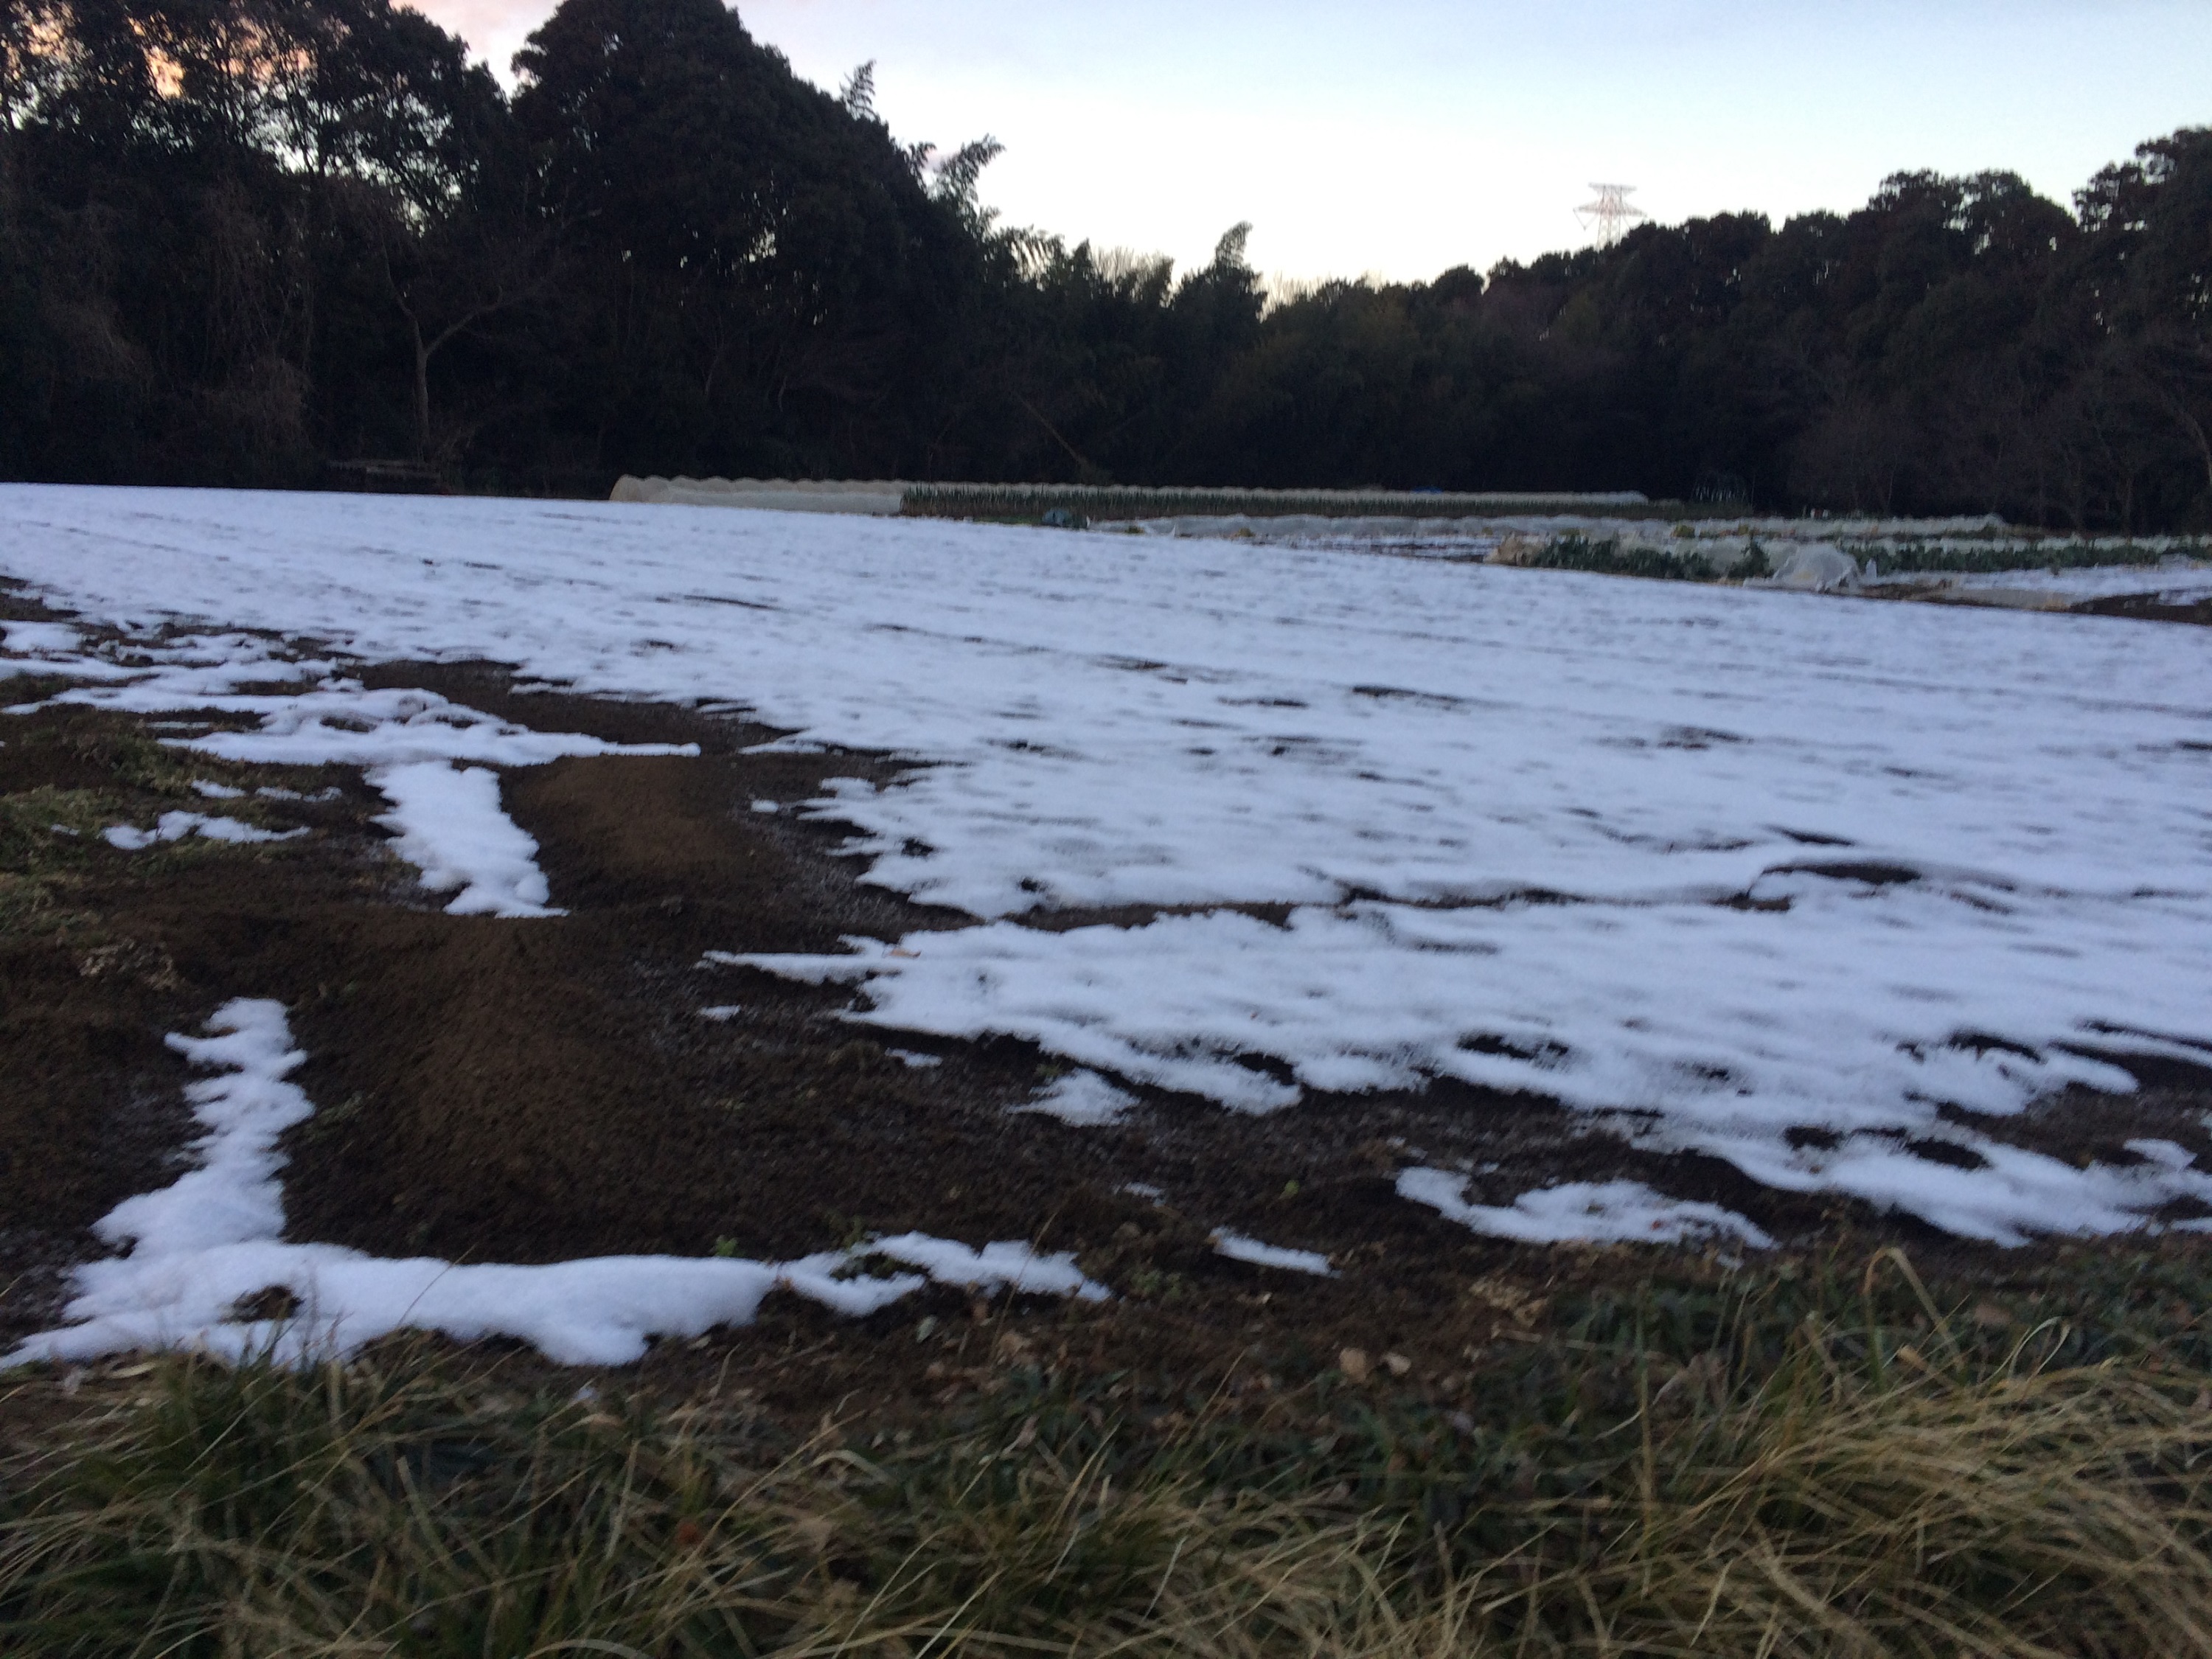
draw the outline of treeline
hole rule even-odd
[[[1003,227],[977,204],[988,140],[948,153],[896,142],[874,112],[865,69],[836,97],[801,81],[716,0],[567,0],[520,54],[513,95],[426,18],[377,0],[0,0],[0,476],[55,480],[305,484],[359,457],[418,457],[465,488],[599,493],[621,471],[1328,487],[1641,490],[1796,509],[2000,513],[2017,521],[2140,530],[2212,524],[2212,129],[2179,131],[2096,175],[2068,211],[2009,174],[1898,176],[1851,215],[1734,216],[1638,228],[1619,245],[1398,286],[1339,282],[1271,298],[1246,260],[1241,226],[1197,271]]]

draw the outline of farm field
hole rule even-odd
[[[3,488],[0,509],[0,1646],[12,1652],[1528,1654],[2200,1651],[2207,1620],[2212,1194],[2207,782],[2212,745],[2197,569],[2065,572],[2073,612],[1980,610],[1484,564],[1419,546],[1291,544],[627,506]]]
[[[15,488],[0,490],[0,574],[7,578],[8,1071],[5,1333],[21,1357],[83,1358],[147,1344],[356,1346],[401,1328],[520,1339],[556,1361],[615,1364],[777,1311],[907,1324],[1005,1291],[1112,1327],[1128,1307],[1233,1308],[1321,1352],[1388,1351],[1440,1386],[1513,1318],[1515,1273],[1606,1273],[1604,1244],[1672,1247],[1712,1266],[1868,1240],[1963,1264],[2026,1261],[2069,1239],[2185,1243],[2212,1216],[2212,692],[2198,630],[2119,618],[1961,611],[1283,546],[627,506]]]

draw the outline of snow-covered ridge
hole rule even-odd
[[[167,1039],[192,1064],[217,1073],[187,1089],[204,1134],[193,1148],[198,1165],[165,1188],[125,1200],[96,1225],[99,1236],[130,1253],[79,1267],[65,1326],[32,1338],[0,1359],[0,1368],[41,1359],[75,1360],[134,1349],[197,1348],[231,1358],[264,1354],[283,1362],[344,1354],[400,1328],[441,1332],[462,1340],[504,1335],[528,1341],[560,1363],[623,1364],[640,1358],[651,1337],[695,1337],[717,1326],[750,1323],[766,1294],[778,1287],[855,1317],[891,1304],[928,1282],[1100,1299],[1107,1293],[1077,1270],[1071,1256],[1039,1254],[1017,1241],[975,1249],[915,1233],[786,1262],[657,1256],[591,1258],[543,1266],[458,1265],[431,1258],[385,1259],[337,1246],[284,1242],[278,1137],[314,1109],[289,1074],[303,1062],[281,1004],[239,999],[216,1012],[208,1036]],[[282,1319],[254,1318],[240,1304],[279,1287],[297,1299],[297,1310]],[[858,1271],[873,1255],[921,1270],[878,1278]]]

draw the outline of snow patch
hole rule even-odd
[[[1565,1183],[1523,1194],[1508,1206],[1471,1205],[1463,1199],[1468,1178],[1438,1170],[1415,1168],[1401,1171],[1396,1183],[1399,1195],[1429,1206],[1480,1233],[1525,1243],[1547,1243],[1572,1242],[1670,1243],[1714,1237],[1731,1238],[1756,1249],[1771,1249],[1773,1240],[1747,1219],[1717,1205],[1670,1199],[1635,1181]]]
[[[542,1266],[459,1265],[431,1258],[380,1259],[338,1246],[283,1243],[280,1135],[313,1114],[312,1103],[288,1077],[307,1057],[294,1047],[283,1005],[244,998],[228,1004],[210,1020],[210,1036],[167,1039],[193,1065],[221,1071],[187,1090],[205,1134],[191,1148],[199,1164],[166,1188],[126,1200],[96,1225],[99,1236],[131,1253],[77,1268],[65,1326],[33,1337],[0,1360],[0,1368],[40,1360],[79,1360],[133,1349],[197,1348],[231,1359],[264,1353],[285,1364],[348,1352],[400,1328],[438,1331],[463,1341],[503,1335],[527,1341],[561,1364],[623,1365],[641,1358],[652,1337],[688,1337],[751,1321],[768,1292],[780,1287],[851,1316],[864,1316],[904,1297],[927,1281],[1101,1300],[1109,1294],[1076,1269],[1071,1255],[1042,1255],[1016,1241],[974,1248],[915,1233],[787,1262],[659,1256],[592,1258]],[[299,1312],[283,1321],[238,1317],[240,1303],[279,1286],[299,1299]],[[872,1254],[920,1268],[921,1272],[878,1279],[853,1270]]]
[[[1115,1122],[1136,1103],[1135,1098],[1093,1071],[1080,1069],[1066,1073],[1034,1095],[1016,1110],[1052,1116],[1070,1126],[1081,1127],[1097,1127]]]
[[[916,1232],[875,1241],[859,1249],[860,1255],[875,1255],[923,1269],[936,1282],[987,1289],[1068,1296],[1091,1302],[1107,1300],[1110,1292],[1080,1273],[1071,1253],[1041,1255],[1022,1242],[993,1243],[979,1249]]]
[[[457,769],[439,760],[378,768],[367,775],[370,784],[394,805],[375,821],[399,833],[392,850],[420,869],[422,886],[433,892],[459,891],[445,908],[448,914],[522,918],[561,915],[566,912],[549,907],[549,881],[537,866],[537,842],[507,815],[501,804],[498,775],[483,767]]]
[[[82,637],[76,628],[62,623],[28,622],[11,622],[0,624],[0,637],[4,637],[4,648],[10,653],[27,654],[52,653],[66,654],[76,652]]]
[[[137,851],[161,843],[173,842],[193,835],[220,842],[243,844],[288,841],[310,833],[304,827],[281,832],[264,830],[227,817],[211,817],[185,811],[174,811],[163,814],[151,830],[125,825],[112,826],[101,830],[102,840],[120,850]]]
[[[1225,1258],[1249,1264],[1298,1272],[1322,1277],[1334,1276],[1327,1255],[1271,1245],[1224,1228],[1215,1231],[1211,1238],[1216,1252]]]
[[[228,1004],[210,1019],[209,1036],[168,1036],[167,1044],[197,1068],[221,1068],[222,1075],[188,1084],[185,1096],[207,1133],[186,1150],[199,1164],[164,1189],[125,1199],[95,1225],[96,1234],[112,1245],[137,1242],[131,1261],[138,1267],[279,1234],[284,1220],[277,1176],[284,1160],[275,1147],[283,1131],[312,1116],[313,1108],[305,1094],[286,1079],[307,1056],[293,1046],[283,1006],[268,1000],[238,1000]]]
[[[76,677],[102,683],[67,691],[53,699],[144,715],[189,708],[257,716],[258,729],[213,731],[162,741],[239,763],[359,765],[392,805],[378,821],[400,832],[392,850],[418,866],[430,891],[458,891],[447,912],[520,918],[552,915],[545,878],[535,866],[536,843],[501,809],[495,775],[470,762],[524,767],[571,755],[698,753],[696,744],[618,745],[579,734],[537,732],[416,689],[370,690],[339,673],[333,660],[295,659],[268,639],[230,635],[188,636],[163,644],[133,644],[137,670],[82,657],[54,665]],[[157,831],[110,830],[111,844],[133,849],[192,832],[233,842],[272,838],[229,821],[172,813]],[[198,779],[193,789],[208,799],[236,799],[245,791]],[[276,800],[335,798],[334,787],[308,797],[276,786],[254,792]],[[297,690],[243,692],[240,685],[289,680],[299,684]]]
[[[2013,1248],[2038,1233],[2097,1236],[2160,1229],[2152,1213],[2176,1200],[2212,1201],[2212,1176],[2195,1167],[2192,1155],[2170,1142],[2129,1142],[2143,1161],[2128,1167],[2094,1163],[2084,1167],[1943,1125],[1939,1138],[1972,1155],[1971,1166],[1917,1157],[1894,1136],[1850,1135],[1832,1149],[1784,1157],[1770,1147],[1729,1140],[1710,1147],[1750,1176],[1782,1190],[1839,1193],[1912,1213],[1949,1232]],[[2143,1152],[2147,1146],[2167,1150],[2158,1157]]]

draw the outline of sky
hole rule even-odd
[[[1303,281],[1369,275],[1407,281],[1580,245],[1589,236],[1573,214],[1596,181],[1635,185],[1632,201],[1664,222],[1723,211],[1850,210],[1894,171],[2010,169],[2062,203],[2097,170],[2151,137],[2212,119],[2212,0],[1368,0],[1353,6],[1310,0],[742,0],[742,21],[805,77],[834,90],[859,63],[875,62],[878,107],[898,138],[951,147],[988,133],[1006,147],[983,179],[982,198],[1012,223],[1200,265],[1227,228],[1251,222],[1250,262],[1268,275]],[[507,58],[552,8],[544,0],[413,0],[507,75]]]

